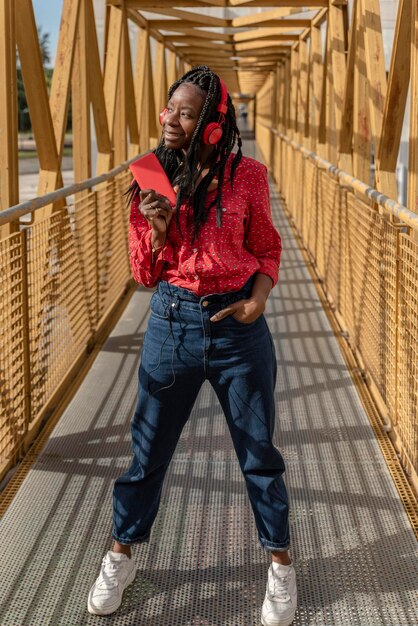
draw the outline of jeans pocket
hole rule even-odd
[[[231,314],[229,317],[238,325],[241,327],[250,327],[256,324],[259,320],[261,316],[257,317],[254,321],[247,323],[249,322],[244,322],[237,319],[234,314]]]
[[[150,304],[150,308],[151,312],[154,316],[164,320],[168,320],[170,316],[169,313],[169,302],[165,302],[161,297],[161,295],[157,292],[159,291],[155,291],[151,299]]]
[[[218,324],[222,322],[224,322],[226,326],[227,325],[234,326],[241,329],[250,328],[254,326],[257,322],[259,322],[261,316],[260,316],[255,320],[254,321],[249,323],[243,322],[237,319],[234,315],[235,314],[231,314],[221,320],[221,322],[217,322]]]

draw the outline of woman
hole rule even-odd
[[[113,505],[114,512],[113,547],[104,558],[100,575],[89,593],[88,610],[97,615],[109,615],[120,606],[124,589],[135,579],[135,568],[131,555],[131,545],[148,539],[158,509],[163,480],[183,427],[189,416],[202,383],[209,379],[222,405],[245,480],[261,544],[270,552],[272,559],[261,617],[264,626],[286,626],[292,622],[296,607],[296,585],[294,569],[289,555],[288,498],[282,475],[285,469],[282,456],[272,444],[276,363],[273,344],[263,313],[269,292],[277,281],[281,247],[280,238],[271,221],[266,168],[255,160],[243,157],[234,108],[223,81],[206,66],[194,67],[170,87],[168,105],[162,114],[163,136],[155,152],[177,192],[176,207],[153,190],[140,190],[135,182],[131,187],[130,259],[134,278],[148,288],[159,285],[151,300],[151,316],[144,341],[139,374],[138,404],[132,423],[133,460],[130,469],[115,482]],[[236,141],[239,147],[236,155],[231,152]]]

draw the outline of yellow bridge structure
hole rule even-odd
[[[280,232],[286,232],[283,279],[268,314],[278,342],[288,342],[279,325],[295,297],[293,320],[305,311],[307,316],[297,335],[315,343],[318,331],[309,316],[313,288],[341,355],[338,367],[344,367],[362,405],[375,441],[373,451],[346,437],[353,467],[362,467],[373,479],[368,488],[340,482],[340,499],[295,505],[294,523],[302,545],[304,524],[312,523],[308,545],[318,545],[310,559],[324,558],[321,583],[301,552],[302,603],[294,624],[388,626],[418,623],[416,560],[412,558],[418,523],[418,167],[418,3],[414,0],[395,1],[396,15],[390,59],[384,50],[380,0],[285,0],[182,0],[175,4],[162,0],[64,0],[52,84],[47,91],[32,0],[2,0],[0,6],[0,381],[1,388],[0,449],[1,508],[12,551],[2,571],[14,578],[0,613],[1,626],[97,624],[85,611],[85,596],[68,600],[67,593],[83,590],[95,573],[92,554],[84,576],[65,572],[66,535],[71,518],[87,549],[91,529],[83,535],[69,505],[54,523],[56,535],[38,533],[35,513],[31,522],[23,512],[38,511],[45,532],[44,506],[59,511],[60,498],[48,503],[48,491],[39,500],[34,481],[57,453],[48,436],[57,431],[78,449],[59,417],[68,417],[72,400],[117,321],[127,305],[126,342],[139,346],[133,316],[146,316],[147,294],[132,285],[127,252],[128,208],[124,194],[130,184],[129,162],[155,146],[159,139],[158,113],[165,107],[168,86],[192,66],[207,64],[224,79],[237,107],[244,104],[248,111],[244,145],[267,164],[271,177],[273,210]],[[187,458],[180,451],[167,493],[166,509],[159,527],[159,541],[173,542],[170,529],[185,518],[184,542],[162,556],[153,578],[146,573],[135,588],[149,609],[141,607],[132,593],[111,623],[157,626],[252,626],[256,624],[254,602],[259,601],[262,557],[252,550],[235,563],[232,550],[225,553],[234,565],[227,572],[221,554],[202,543],[229,532],[239,546],[240,524],[247,542],[253,541],[240,498],[222,508],[222,524],[230,523],[232,530],[211,524],[201,530],[200,547],[185,545],[199,517],[191,503],[183,509],[179,499],[187,477]],[[38,197],[20,203],[16,58],[21,68],[39,164]],[[234,493],[235,465],[227,482],[228,453],[206,442],[211,451],[196,482],[204,494],[218,480]],[[62,163],[70,102],[72,119],[74,184],[63,186]],[[56,471],[56,482],[69,481],[92,461],[78,462],[76,450]],[[396,174],[402,135],[408,139],[407,193],[403,197]],[[41,536],[47,536],[62,562],[42,571],[42,547],[34,558]],[[171,613],[160,606],[158,581],[174,572]],[[309,467],[332,468],[331,456],[310,457],[306,439],[304,475],[308,484]],[[329,423],[315,445],[337,445],[343,431]],[[214,402],[205,391],[196,419],[185,437],[197,437],[202,412]],[[25,566],[42,578],[44,586],[20,587]],[[332,409],[348,424],[357,408],[355,404]],[[286,448],[291,480],[300,481],[296,459]],[[315,516],[327,518],[326,509],[334,520],[332,528],[315,528]],[[51,590],[55,575],[64,580],[58,605]],[[120,472],[104,454],[98,465],[112,466],[107,485]],[[157,541],[143,559],[152,571]],[[316,364],[316,353],[309,353],[302,378]],[[79,487],[89,492],[94,512],[99,511],[92,485]],[[339,513],[355,501],[359,517]],[[310,391],[333,390],[333,377]],[[344,593],[344,585],[358,576],[361,583]],[[99,385],[96,393],[104,397],[116,391]],[[74,538],[71,545],[80,559],[83,549]],[[306,438],[316,427],[308,421],[303,431]],[[170,517],[169,506],[178,506],[175,518]],[[177,555],[189,549],[189,561]],[[348,549],[350,563],[340,560]],[[250,606],[246,614],[242,593]],[[88,431],[81,423],[79,437]],[[297,274],[302,264],[307,275]]]

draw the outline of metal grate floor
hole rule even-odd
[[[105,619],[88,615],[85,600],[111,538],[111,491],[114,478],[128,466],[130,453],[129,424],[135,401],[137,360],[145,326],[149,293],[138,290],[1,522],[2,568],[0,626],[80,626],[100,624],[143,626],[258,626],[269,557],[259,548],[244,485],[221,411],[209,386],[204,387],[178,447],[167,478],[161,507],[150,543],[137,548],[134,555],[140,570],[116,615]],[[276,443],[287,462],[286,478],[291,502],[292,552],[298,575],[299,606],[294,626],[397,626],[418,624],[418,574],[415,538],[334,337],[289,226],[272,187],[272,201],[284,248],[280,280],[270,298],[267,316],[276,344],[278,364]]]

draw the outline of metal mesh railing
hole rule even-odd
[[[259,143],[267,163],[271,152],[267,131],[275,137],[273,171],[280,192],[305,248],[316,268],[324,289],[356,355],[360,366],[381,409],[386,429],[390,432],[412,481],[417,485],[418,455],[418,215],[343,172],[278,132],[260,125],[258,130],[265,141]]]
[[[0,315],[0,362],[1,396],[0,441],[0,476],[7,471],[25,450],[37,427],[56,398],[63,390],[94,342],[95,338],[131,282],[127,249],[128,207],[123,195],[129,185],[131,177],[125,163],[106,175],[59,191],[32,202],[23,204],[0,214],[2,224],[14,222],[17,231],[0,241],[0,285],[2,296]],[[32,217],[32,221],[18,221],[24,212]],[[62,202],[56,210],[50,208],[52,200]]]

